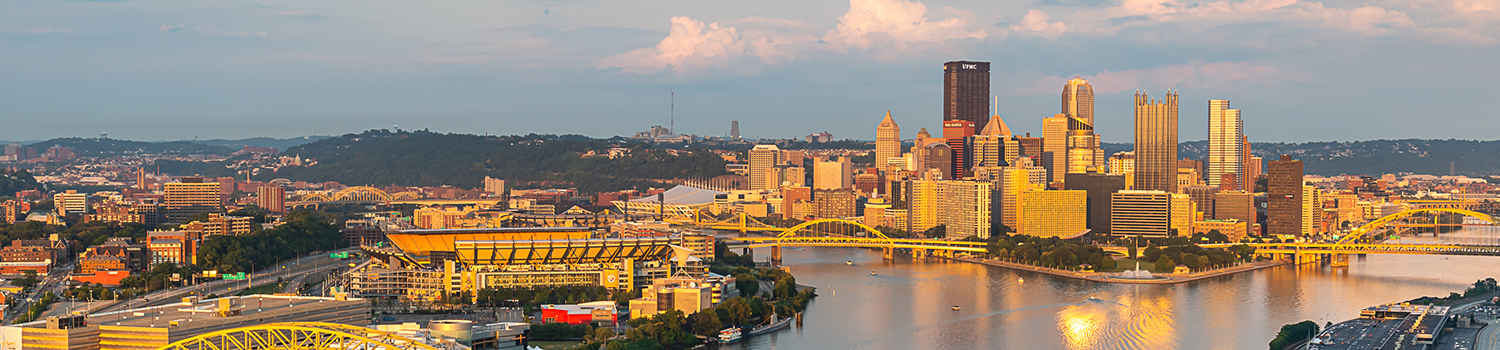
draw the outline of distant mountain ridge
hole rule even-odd
[[[1303,161],[1306,174],[1330,176],[1344,174],[1355,175],[1359,174],[1373,175],[1406,173],[1448,175],[1451,162],[1456,175],[1475,176],[1500,175],[1500,141],[1403,139],[1397,140],[1344,141],[1295,143],[1254,143],[1252,139],[1252,153],[1268,161],[1275,160],[1284,154]],[[1206,160],[1207,140],[1185,142],[1179,143],[1179,158]],[[1106,155],[1133,150],[1132,143],[1103,143]]]
[[[325,139],[332,136],[305,136],[283,139],[260,137],[236,140],[213,139],[206,140],[152,141],[137,141],[103,138],[57,138],[49,140],[25,143],[25,146],[35,148],[40,151],[53,146],[70,147],[82,155],[92,156],[148,153],[211,154],[225,155],[240,150],[245,146],[258,147],[271,147],[281,150]]]

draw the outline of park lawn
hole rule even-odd
[[[1152,262],[1138,260],[1126,258],[1123,258],[1116,260],[1116,268],[1106,271],[1098,271],[1101,272],[1120,272],[1130,270],[1134,270],[1136,267],[1136,263],[1139,261],[1141,270],[1147,271],[1151,271],[1155,269],[1155,264]]]
[[[533,340],[528,342],[528,346],[537,347],[546,350],[564,349],[576,347],[583,344],[582,342],[578,341],[537,341]]]

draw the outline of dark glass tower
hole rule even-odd
[[[982,124],[987,121],[990,114],[988,96],[990,92],[990,63],[974,61],[952,61],[944,64],[944,121],[966,121],[978,124]],[[944,135],[946,139],[951,135]]]

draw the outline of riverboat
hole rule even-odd
[[[767,324],[762,325],[752,328],[748,335],[756,335],[763,334],[782,329],[788,327],[794,319],[793,317],[779,318],[776,314],[772,314],[771,318]]]
[[[726,329],[720,331],[719,338],[719,342],[727,344],[728,343],[733,343],[739,341],[742,337],[741,330],[738,326]]]

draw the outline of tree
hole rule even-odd
[[[1127,246],[1127,250],[1128,256],[1132,259],[1138,258],[1137,257],[1137,249],[1136,245],[1132,243]]]
[[[1177,263],[1173,261],[1170,257],[1162,256],[1155,264],[1156,272],[1161,273],[1168,273],[1173,272]]]
[[[758,279],[748,273],[742,273],[734,276],[736,280],[735,284],[736,288],[740,291],[740,295],[747,297],[755,296],[759,294],[759,289],[760,285]]]
[[[711,337],[717,334],[723,328],[715,312],[699,312],[689,316],[692,320],[692,329],[694,334]]]

